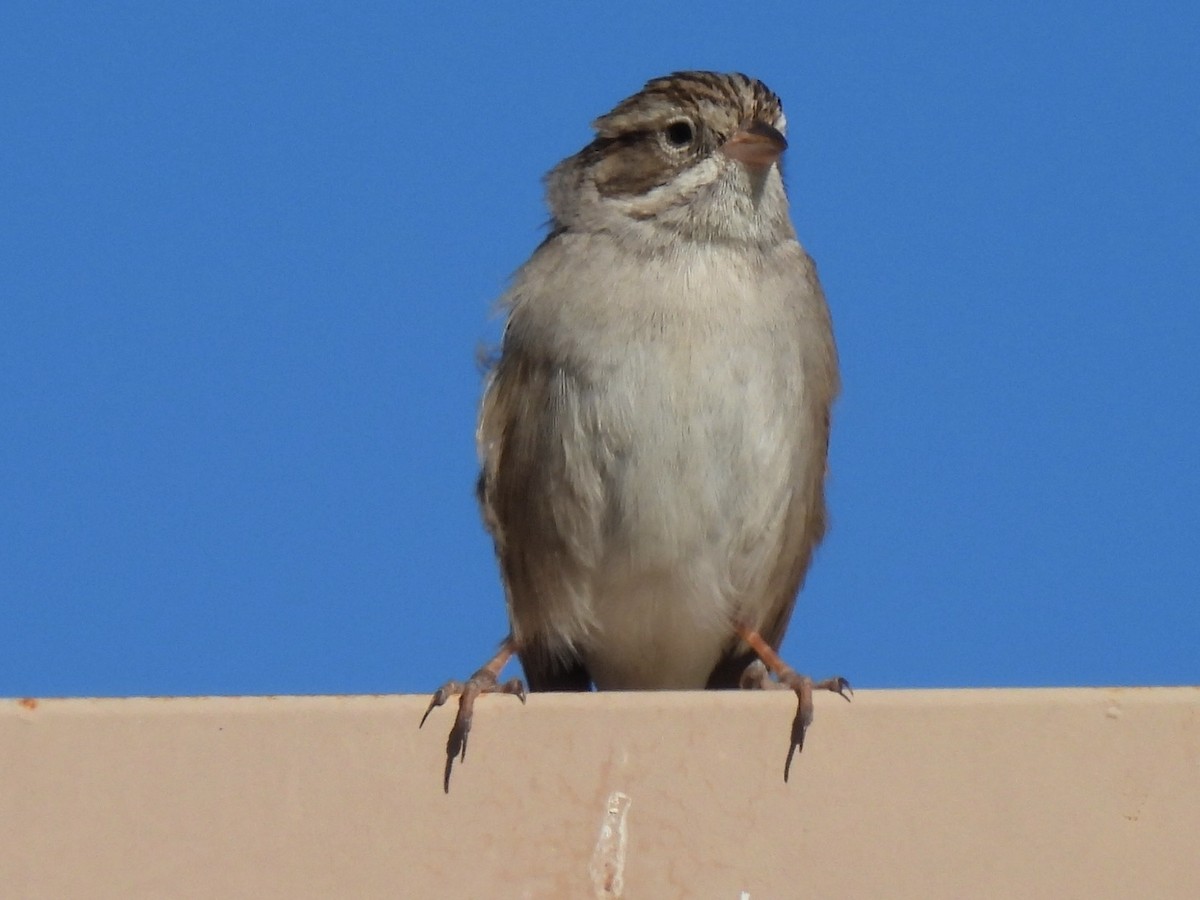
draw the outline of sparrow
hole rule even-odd
[[[796,239],[781,171],[787,125],[780,100],[764,83],[742,74],[685,71],[657,78],[595,121],[592,142],[551,169],[546,179],[550,232],[516,274],[501,302],[507,316],[501,346],[487,378],[478,421],[478,500],[499,561],[511,630],[492,659],[465,682],[449,681],[434,694],[424,717],[456,695],[460,706],[447,744],[446,791],[455,757],[464,758],[475,698],[485,693],[527,694],[519,678],[500,683],[500,670],[517,654],[532,691],[702,689],[785,686],[799,696],[784,771],[785,780],[812,718],[813,690],[853,693],[841,676],[816,682],[788,667],[777,654],[812,557],[826,530],[825,486],[832,406],[839,391],[838,363],[829,310],[812,260]]]

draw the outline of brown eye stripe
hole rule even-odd
[[[595,153],[595,184],[599,193],[606,197],[641,195],[670,181],[684,165],[683,160],[677,165],[666,165],[660,152],[656,134],[648,130],[622,134],[612,139],[597,139],[586,152]]]

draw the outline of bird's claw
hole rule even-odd
[[[433,694],[429,704],[419,723],[419,728],[423,727],[425,722],[432,710],[445,704],[450,697],[461,694],[464,688],[463,683],[456,681],[450,681],[443,685]]]
[[[838,676],[814,685],[814,689],[823,689],[835,693],[840,696],[848,702],[852,700],[854,692],[849,682],[844,677]]]
[[[780,683],[791,689],[797,694],[798,708],[792,725],[790,745],[785,762],[784,781],[788,781],[791,765],[795,754],[802,751],[807,728],[812,724],[814,709],[812,696],[814,690],[825,690],[837,694],[849,702],[853,695],[853,689],[845,678],[838,676],[817,682],[808,677],[789,670],[780,679]]]
[[[480,694],[497,693],[516,695],[523,705],[528,697],[524,683],[520,678],[513,678],[503,683],[498,683],[495,673],[486,667],[474,673],[466,682],[448,681],[435,691],[418,727],[422,727],[432,710],[446,704],[450,698],[457,695],[459,699],[458,711],[447,740],[447,758],[444,773],[444,791],[448,794],[450,777],[455,758],[465,760],[468,738],[471,728],[474,702]]]

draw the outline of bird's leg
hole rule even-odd
[[[516,695],[524,705],[526,698],[526,689],[522,679],[514,678],[502,683],[497,682],[499,674],[518,648],[513,638],[510,634],[502,641],[498,653],[465,682],[451,680],[442,685],[433,695],[420,723],[421,727],[432,710],[443,705],[453,696],[459,696],[458,712],[447,741],[447,757],[444,775],[444,789],[448,794],[451,771],[456,756],[465,761],[467,741],[471,726],[474,702],[480,694],[497,693]]]
[[[788,779],[791,764],[795,753],[802,750],[806,731],[813,718],[813,690],[827,690],[838,694],[849,701],[854,693],[848,681],[839,676],[816,682],[809,677],[798,673],[784,662],[778,654],[762,637],[758,632],[742,623],[736,623],[735,631],[760,659],[748,665],[741,677],[740,684],[741,688],[766,688],[785,687],[794,691],[798,699],[798,709],[793,722],[789,748],[785,763],[784,780]],[[777,681],[771,680],[768,670],[774,675]]]

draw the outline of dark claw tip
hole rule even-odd
[[[798,744],[793,742],[789,748],[785,762],[784,775],[784,780],[786,784],[789,779],[790,771],[794,757],[798,749],[802,749],[802,744]]]

